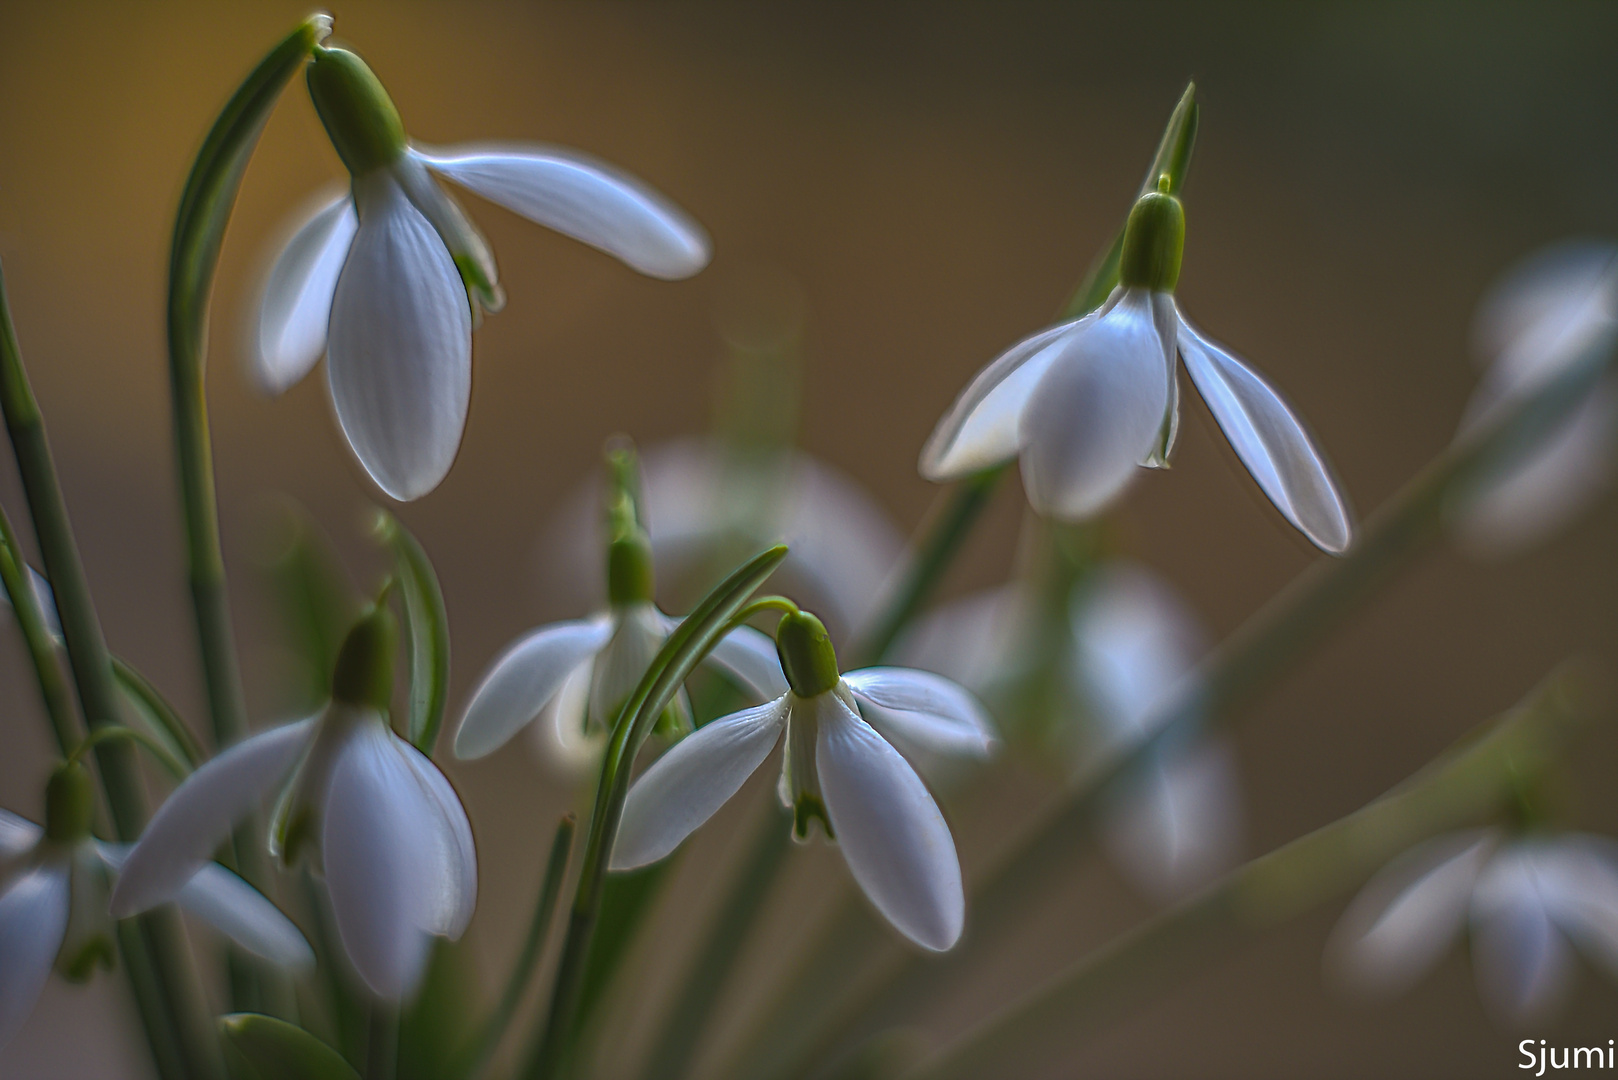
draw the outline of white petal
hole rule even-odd
[[[471,377],[471,309],[459,272],[441,238],[384,169],[354,181],[360,225],[335,291],[330,322],[327,372],[337,416],[350,445],[373,480],[392,498],[408,501],[432,491],[447,474],[458,452],[468,408]]]
[[[367,985],[383,999],[401,1000],[416,986],[424,968],[431,935],[454,904],[459,882],[447,877],[454,858],[446,848],[440,812],[393,736],[376,716],[357,721],[333,767],[325,801],[322,852],[326,881],[339,934],[348,956]]]
[[[787,697],[710,722],[676,744],[638,778],[628,793],[610,864],[611,869],[624,870],[646,865],[666,856],[728,801],[770,754],[780,736],[787,714]]]
[[[1513,845],[1492,859],[1479,879],[1472,903],[1473,957],[1479,987],[1486,1001],[1500,1014],[1516,1022],[1543,1019],[1559,1005],[1569,987],[1572,970],[1571,953],[1564,938],[1554,926],[1535,879],[1531,850],[1528,845]]]
[[[475,843],[463,804],[449,781],[431,760],[406,741],[394,738],[392,744],[412,769],[436,812],[438,838],[434,846],[443,866],[434,876],[434,888],[429,894],[435,901],[427,929],[456,941],[463,934],[475,910],[477,895],[477,867]]]
[[[985,758],[991,754],[995,739],[992,722],[976,698],[951,680],[930,672],[898,667],[875,667],[844,673],[842,680],[866,710],[866,719],[886,738],[908,752],[931,752]]]
[[[1241,839],[1241,817],[1235,763],[1229,746],[1210,741],[1156,756],[1137,782],[1120,790],[1110,801],[1103,834],[1113,857],[1152,899],[1165,903],[1186,895],[1235,865]]]
[[[935,481],[951,480],[1008,461],[1021,450],[1020,419],[1035,387],[1059,354],[1068,334],[1097,321],[1098,312],[1083,318],[1046,328],[1012,346],[977,374],[940,420],[923,449],[918,467],[923,477]]]
[[[959,864],[951,834],[933,798],[915,772],[893,748],[831,693],[817,697],[818,734],[816,760],[821,791],[834,832],[854,877],[873,904],[905,937],[934,952],[949,949],[959,938],[964,925],[964,894]]]
[[[43,834],[43,829],[38,825],[8,811],[0,810],[0,867],[4,866],[4,861],[16,858],[32,850]]]
[[[614,256],[640,272],[663,279],[681,279],[696,273],[709,262],[709,238],[698,224],[670,202],[632,177],[578,152],[536,145],[465,147],[454,153],[415,151],[417,158],[449,179],[514,212]]]
[[[557,693],[572,672],[607,643],[612,631],[611,623],[603,617],[547,625],[519,639],[496,659],[473,693],[454,740],[454,755],[462,760],[479,758],[502,746],[521,728],[535,719]]]
[[[593,665],[588,710],[588,725],[598,728],[610,729],[619,711],[634,692],[662,646],[669,632],[666,618],[650,603],[630,605],[614,616],[611,638],[597,656]]]
[[[560,780],[571,783],[581,780],[585,775],[599,772],[600,756],[609,736],[604,730],[588,728],[587,716],[593,661],[587,659],[567,675],[560,688],[546,705],[530,729],[533,734],[533,743],[544,766],[553,771]]]
[[[1120,493],[1160,439],[1168,403],[1168,368],[1166,360],[1174,341],[1162,337],[1153,308],[1170,300],[1139,290],[1130,290],[1101,318],[1081,332],[1064,337],[1060,351],[1034,389],[1020,425],[1023,479],[1031,503],[1037,512],[1067,520],[1083,519],[1099,512]]]
[[[1489,383],[1503,383],[1520,393],[1574,362],[1599,334],[1608,333],[1618,308],[1618,248],[1605,241],[1576,240],[1552,245],[1526,258],[1504,274],[1478,304],[1472,335],[1476,359],[1489,368]]]
[[[1276,507],[1319,548],[1335,555],[1345,550],[1353,536],[1349,516],[1325,459],[1280,395],[1224,348],[1203,336],[1182,316],[1178,341],[1188,372],[1228,440],[1257,483]]]
[[[260,733],[225,751],[192,773],[158,809],[125,863],[112,896],[111,912],[115,918],[126,918],[173,899],[205,863],[238,823],[290,774],[305,752],[315,732],[316,717]]]
[[[300,930],[269,900],[236,874],[215,863],[206,863],[176,895],[175,902],[182,908],[206,922],[242,947],[271,962],[285,967],[300,969],[312,967],[315,957]],[[116,872],[125,864],[132,845],[96,843],[96,849],[103,861]]]
[[[315,212],[304,220],[282,250],[266,279],[251,356],[253,382],[266,394],[280,394],[302,379],[325,351],[334,290],[359,224],[351,196],[347,189],[335,199],[322,197]]]
[[[1363,992],[1386,993],[1399,992],[1414,983],[1455,940],[1466,920],[1467,904],[1479,872],[1493,849],[1496,834],[1486,829],[1446,835],[1417,846],[1396,859],[1374,877],[1349,906],[1333,933],[1328,953],[1334,967],[1350,986]]]
[[[779,657],[774,640],[770,636],[751,627],[743,626],[721,639],[708,656],[708,660],[762,699],[772,700],[785,694],[789,687],[780,665]]]
[[[1106,564],[1071,596],[1069,613],[1075,649],[1073,671],[1079,685],[1075,686],[1108,738],[1132,741],[1147,733],[1144,726],[1155,718],[1155,708],[1191,670],[1204,645],[1203,633],[1184,603],[1167,583],[1143,566],[1121,561]]]
[[[1542,900],[1554,921],[1587,953],[1618,978],[1618,845],[1607,839],[1585,835],[1575,835],[1541,847],[1535,859],[1536,878]]]
[[[69,873],[66,864],[41,864],[15,880],[0,895],[0,1047],[4,1045],[29,1016],[49,975],[65,933],[69,910]]]

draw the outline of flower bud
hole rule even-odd
[[[336,701],[386,712],[392,699],[394,654],[397,632],[394,618],[385,604],[378,604],[362,617],[346,637],[338,656],[333,679],[332,696]]]
[[[354,53],[343,49],[315,48],[306,74],[312,100],[334,146],[350,173],[359,176],[392,164],[404,154],[406,138],[399,114],[385,89],[368,66]]]
[[[1181,264],[1184,236],[1184,219],[1183,206],[1178,198],[1160,190],[1141,195],[1131,211],[1125,229],[1119,265],[1119,281],[1123,286],[1144,288],[1157,292],[1172,292],[1177,283]],[[1160,189],[1165,186],[1166,177],[1160,183]]]
[[[799,697],[807,698],[828,692],[836,686],[840,676],[837,659],[826,628],[817,617],[807,612],[798,611],[783,616],[777,629],[777,649],[782,668],[793,690]]]
[[[74,761],[63,763],[53,771],[47,783],[45,830],[48,839],[59,844],[74,844],[86,838],[90,833],[94,807],[92,784],[88,772],[81,763]]]
[[[633,526],[624,533],[614,538],[608,546],[607,567],[609,603],[614,607],[650,603],[653,596],[653,556],[649,538],[645,530],[637,526]]]

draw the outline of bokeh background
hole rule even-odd
[[[390,88],[414,137],[436,143],[496,137],[576,145],[639,174],[696,214],[716,241],[713,267],[687,283],[660,284],[500,210],[468,200],[499,255],[510,304],[477,333],[471,421],[457,467],[436,494],[397,510],[437,561],[454,634],[452,709],[499,647],[526,627],[581,611],[547,587],[544,539],[615,431],[649,444],[709,427],[723,348],[715,313],[729,283],[766,269],[796,279],[804,298],[801,443],[863,484],[907,532],[937,496],[914,472],[920,442],[965,380],[1000,349],[1048,320],[1119,222],[1179,89],[1194,76],[1203,108],[1180,297],[1193,318],[1268,373],[1309,420],[1363,516],[1448,442],[1475,378],[1466,337],[1475,299],[1499,271],[1538,245],[1573,235],[1618,236],[1618,10],[1603,4],[1245,5],[598,5],[348,2],[335,10],[338,39],[355,44]],[[308,9],[296,3],[60,3],[0,8],[0,245],[10,297],[110,640],[197,719],[203,715],[180,554],[161,312],[172,211],[189,162],[218,106],[253,61]],[[1495,567],[1437,551],[1378,597],[1237,723],[1251,852],[1256,854],[1362,805],[1581,649],[1613,656],[1618,510],[1604,500],[1575,527],[1521,559]],[[1618,991],[1587,968],[1575,1003],[1556,1024],[1518,1034],[1489,1023],[1459,951],[1403,1000],[1375,1007],[1346,1000],[1323,984],[1319,957],[1336,905],[1205,968],[1086,1039],[1057,1045],[1047,1076],[1512,1076],[1521,1036],[1588,1045],[1613,1037]],[[273,402],[253,395],[241,365],[246,316],[264,249],[307,196],[342,173],[297,82],[266,128],[227,238],[214,305],[210,389],[224,534],[255,722],[273,721],[281,701],[252,561],[263,545],[265,492],[287,492],[312,510],[367,588],[382,566],[362,534],[365,509],[377,498],[339,440],[319,376]],[[1124,546],[1173,582],[1221,636],[1317,556],[1266,505],[1189,393],[1175,469],[1142,478],[1121,513]],[[470,804],[484,877],[472,951],[493,986],[527,914],[549,825],[568,799],[517,749],[451,773]],[[1005,949],[932,1018],[941,1029],[957,1026],[1143,916],[1148,908],[1102,860],[1086,854]],[[80,990],[57,984],[0,1062],[0,1074],[22,1078],[144,1076],[124,1061],[130,1012],[114,980]],[[0,641],[0,806],[37,816],[48,747],[18,640]],[[635,963],[653,985],[700,924],[702,884],[746,835],[735,813],[707,830]],[[812,848],[795,861],[796,907],[779,907],[745,957],[749,982],[725,1000],[733,1028],[780,953],[800,942],[843,866]],[[1009,482],[947,588],[953,594],[1003,580],[1011,569],[1023,504]],[[1579,821],[1618,832],[1617,739],[1590,740],[1574,771]],[[984,866],[1033,796],[1017,784],[957,825],[968,870]],[[14,516],[24,507],[9,465],[0,492]]]

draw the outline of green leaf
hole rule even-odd
[[[289,1023],[262,1014],[238,1013],[219,1017],[218,1024],[232,1080],[359,1080],[359,1074],[334,1050],[304,1030]]]
[[[1142,186],[1142,193],[1159,190],[1159,177],[1168,176],[1167,193],[1178,195],[1182,189],[1194,146],[1198,122],[1198,107],[1194,99],[1195,83],[1189,83],[1166,126],[1157,151]]]
[[[185,184],[177,216],[171,253],[168,289],[168,328],[172,361],[200,387],[208,299],[225,229],[246,167],[263,126],[284,87],[330,30],[330,18],[316,14],[305,21],[267,54],[231,97],[204,141]]]
[[[447,703],[450,640],[447,613],[438,577],[423,547],[392,515],[380,510],[375,533],[391,549],[395,559],[395,574],[405,616],[403,622],[409,666],[409,703],[407,737],[421,751],[430,756],[440,730]]]
[[[147,731],[159,740],[172,755],[194,769],[201,765],[205,757],[193,734],[175,709],[146,677],[115,654],[112,658],[114,679],[125,701]]]
[[[296,667],[293,709],[301,713],[311,710],[329,698],[336,659],[341,643],[360,613],[360,600],[325,535],[307,511],[288,497],[275,508],[267,531],[271,536],[259,563],[279,614],[286,645]]]

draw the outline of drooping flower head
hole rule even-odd
[[[709,240],[695,221],[637,181],[587,156],[554,147],[488,145],[436,151],[410,144],[396,108],[373,72],[352,51],[316,46],[308,70],[309,91],[334,146],[351,176],[350,190],[320,206],[294,233],[269,273],[253,348],[253,375],[263,389],[276,394],[302,379],[324,352],[336,416],[356,456],[379,487],[394,499],[413,500],[434,489],[448,473],[458,451],[470,401],[472,331],[483,311],[497,311],[504,303],[491,248],[434,176],[452,181],[514,212],[598,248],[651,276],[674,280],[696,273],[708,262]]]
[[[113,915],[127,917],[170,899],[242,819],[280,789],[269,838],[270,851],[286,863],[305,856],[324,878],[342,944],[356,971],[379,997],[396,1001],[408,996],[421,976],[433,935],[458,938],[471,918],[477,895],[476,855],[469,822],[453,787],[428,758],[394,733],[388,723],[395,630],[387,608],[379,605],[362,618],[346,638],[337,663],[331,702],[318,715],[260,733],[223,752],[191,775],[162,805],[130,855],[112,898]]]
[[[1180,312],[1173,294],[1180,274],[1185,212],[1166,175],[1136,201],[1124,229],[1117,287],[1097,311],[1042,331],[1013,346],[977,375],[942,418],[922,452],[919,471],[931,481],[951,480],[1019,458],[1028,498],[1037,512],[1066,521],[1098,515],[1120,495],[1140,467],[1166,467],[1179,428],[1177,353],[1233,449],[1270,501],[1319,548],[1335,554],[1347,549],[1352,532],[1348,511],[1323,456],[1281,396],[1226,348],[1202,334]]]
[[[905,756],[919,751],[985,757],[994,744],[988,719],[971,695],[941,676],[902,668],[876,667],[841,674],[826,628],[811,614],[796,611],[782,617],[776,643],[789,688],[774,701],[712,721],[681,741],[655,762],[630,788],[611,860],[612,869],[630,869],[663,859],[730,799],[784,739],[785,747],[778,791],[783,804],[793,811],[795,835],[804,840],[816,820],[839,845],[853,875],[871,902],[905,937],[930,950],[945,951],[958,940],[964,925],[964,893],[953,838],[932,796]]]
[[[89,979],[97,967],[111,968],[117,951],[108,906],[112,878],[127,856],[129,846],[103,843],[91,836],[93,805],[89,776],[83,766],[72,760],[54,770],[47,786],[45,827],[0,810],[0,1046],[4,1045],[28,1017],[53,967],[72,982]],[[187,911],[215,927],[245,949],[283,967],[298,968],[313,963],[313,955],[298,929],[252,886],[221,866],[204,860],[182,882],[172,898]]]

